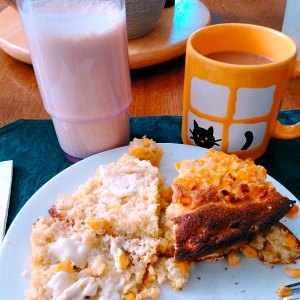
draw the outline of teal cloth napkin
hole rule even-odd
[[[19,120],[4,127],[0,128],[0,161],[7,160],[14,160],[14,171],[10,205],[9,210],[7,228],[8,228],[18,212],[23,206],[38,189],[55,175],[71,165],[64,157],[57,140],[52,122],[51,120]],[[281,183],[295,195],[300,200],[300,138],[292,140],[282,140],[272,139],[266,153],[260,158],[256,162],[266,167],[269,174]],[[157,116],[153,117],[147,117],[131,118],[130,122],[131,134],[131,138],[135,137],[139,138],[145,135],[161,143],[181,143],[181,125],[182,119],[178,116]],[[282,123],[287,124],[292,124],[300,121],[300,110],[293,110],[280,112],[279,118]]]

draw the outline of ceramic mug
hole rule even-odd
[[[245,24],[220,24],[202,28],[191,35],[187,42],[184,91],[182,134],[182,139],[185,144],[192,144],[207,148],[214,148],[229,153],[234,153],[243,158],[251,157],[253,159],[260,157],[265,151],[272,137],[283,139],[295,138],[300,136],[300,123],[293,125],[282,125],[277,119],[288,82],[292,79],[300,76],[300,63],[297,59],[297,47],[292,39],[282,33],[272,29],[260,26]]]
[[[151,32],[159,19],[162,13],[165,4],[165,0],[126,0],[126,13],[127,25],[128,39],[134,39],[142,37],[146,35]]]

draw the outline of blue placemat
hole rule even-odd
[[[14,160],[14,169],[13,182],[7,227],[8,228],[15,216],[32,195],[45,183],[59,172],[70,166],[70,163],[64,158],[56,137],[53,125],[51,120],[19,120],[4,127],[0,128],[0,161],[7,160]],[[256,162],[261,164],[267,168],[269,174],[280,182],[294,194],[300,200],[300,138],[292,140],[282,140],[272,139],[266,153]],[[131,118],[130,122],[131,132],[131,138],[147,136],[161,143],[181,143],[181,117],[177,116],[156,116],[154,117],[147,117]],[[300,110],[280,112],[280,121],[285,124],[292,124],[300,121]]]

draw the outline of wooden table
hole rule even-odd
[[[184,57],[180,57],[174,60],[158,65],[146,68],[131,71],[133,100],[130,109],[130,116],[171,115],[180,115],[182,110],[183,87],[184,73]],[[45,112],[37,85],[32,66],[13,59],[0,49],[0,127],[5,125],[18,119],[42,119],[51,117]],[[281,30],[284,15],[286,0],[203,0],[203,3],[207,6],[210,11],[212,24],[230,22],[251,23],[270,27],[279,30]],[[300,80],[295,80],[289,84],[283,104],[282,108],[283,110],[300,108]],[[4,0],[0,0],[0,11],[8,5]]]

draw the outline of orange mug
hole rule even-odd
[[[271,138],[289,139],[300,137],[300,123],[292,125],[282,125],[277,119],[280,110],[283,97],[289,80],[300,76],[300,63],[297,59],[297,47],[292,39],[280,32],[266,27],[247,24],[220,24],[206,27],[195,32],[188,38],[186,53],[182,131],[182,139],[184,144],[192,144],[207,148],[214,148],[229,153],[234,153],[243,158],[251,157],[253,159],[260,157],[265,151]]]

